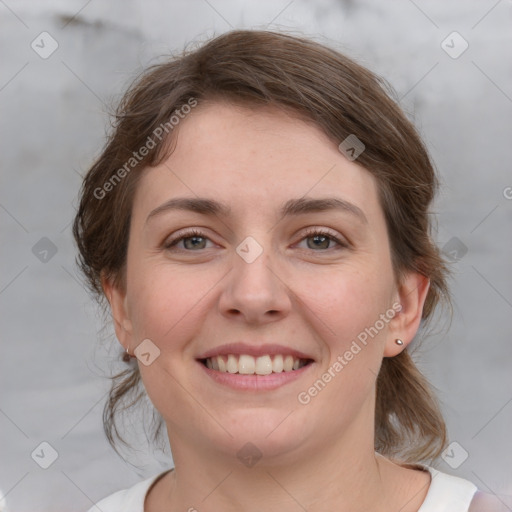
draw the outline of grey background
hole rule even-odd
[[[241,1],[227,0],[157,1],[22,1],[0,0],[0,55],[1,161],[0,220],[2,230],[0,292],[2,335],[0,418],[0,485],[10,511],[85,510],[96,500],[169,467],[170,459],[158,451],[151,453],[137,421],[133,419],[134,441],[141,440],[139,452],[125,455],[126,462],[112,451],[102,435],[101,412],[118,343],[103,331],[101,317],[82,285],[74,263],[75,251],[70,230],[81,177],[101,148],[108,121],[105,113],[133,76],[155,57],[233,28],[269,28],[295,30],[335,46],[388,79],[398,92],[401,103],[425,139],[444,181],[437,205],[439,243],[455,251],[453,291],[456,308],[451,329],[426,340],[414,357],[438,391],[454,445],[448,463],[441,459],[438,469],[472,480],[480,489],[498,494],[512,511],[512,359],[511,327],[512,309],[511,235],[512,201],[511,147],[512,135],[512,2],[504,0],[454,2],[398,0],[394,2],[318,0]],[[459,58],[449,57],[440,44],[455,30],[470,44]],[[58,49],[45,60],[30,47],[44,30],[58,42]],[[38,446],[47,441],[59,455],[47,470],[36,464],[50,461],[51,449]],[[462,47],[447,40],[453,51]]]

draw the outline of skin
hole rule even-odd
[[[403,512],[416,512],[427,494],[430,474],[401,465],[374,453],[375,382],[383,357],[394,357],[411,342],[418,328],[429,283],[426,277],[411,272],[398,284],[393,272],[384,214],[378,200],[376,181],[368,171],[339,152],[337,145],[314,125],[296,119],[279,110],[242,108],[219,102],[200,105],[180,123],[175,151],[160,166],[146,169],[135,193],[129,240],[125,286],[117,287],[104,278],[103,287],[111,305],[118,340],[131,353],[146,338],[159,348],[161,354],[148,366],[137,361],[149,398],[165,420],[175,467],[154,485],[146,499],[145,510],[256,511],[336,510],[342,512],[399,510]],[[219,345],[242,340],[252,343],[277,343],[309,353],[316,362],[298,379],[272,391],[240,391],[215,383],[196,362],[198,355]],[[348,350],[353,340],[398,301],[403,309],[305,406],[297,401],[298,394],[306,390]],[[335,210],[282,218],[277,212],[288,199],[319,197],[338,197],[359,207],[367,222],[350,213]],[[229,216],[209,216],[187,211],[167,211],[146,221],[150,212],[173,197],[207,197],[225,202],[233,210]],[[249,235],[263,248],[263,253],[250,264],[240,257],[235,249]],[[162,247],[174,234],[180,235],[184,228],[195,228],[205,233],[196,246],[182,241],[172,248]],[[249,441],[264,455],[253,467],[245,467],[235,454]],[[304,234],[307,227],[324,228],[348,245],[318,241]],[[396,337],[405,341],[402,347],[395,343]]]

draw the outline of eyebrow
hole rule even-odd
[[[350,214],[367,224],[368,221],[363,211],[357,206],[345,200],[335,197],[327,197],[325,198],[301,198],[288,200],[282,207],[279,213],[281,217],[292,216],[297,216],[302,214],[313,213],[336,210],[345,212]],[[178,197],[167,201],[150,212],[146,220],[146,224],[151,219],[165,212],[176,210],[190,211],[208,216],[221,216],[228,217],[231,212],[231,208],[224,203],[212,199],[195,197],[197,198]]]

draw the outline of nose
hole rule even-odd
[[[290,296],[290,290],[287,285],[285,276],[273,264],[268,250],[264,250],[254,261],[245,259],[237,253],[233,253],[233,262],[232,269],[226,277],[223,290],[219,300],[219,307],[223,316],[228,316],[231,320],[237,319],[249,324],[262,324],[276,321],[285,317],[290,311],[292,302]]]

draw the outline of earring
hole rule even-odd
[[[400,339],[395,339],[395,343],[398,345],[402,345],[405,343]]]
[[[126,348],[124,354],[123,352],[122,360],[125,362],[129,363],[131,360],[131,359],[136,357],[135,355],[131,355]]]

